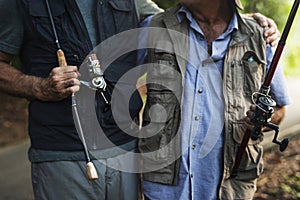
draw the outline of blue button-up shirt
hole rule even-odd
[[[193,18],[190,12],[185,8],[181,8],[178,13],[178,18],[180,22],[185,15],[190,22],[189,38],[189,54],[187,67],[185,77],[184,91],[182,105],[182,119],[181,123],[182,145],[182,161],[180,167],[178,185],[174,186],[165,185],[143,181],[144,193],[149,199],[171,199],[175,200],[180,199],[184,200],[193,199],[217,199],[218,186],[222,176],[223,154],[222,155],[223,139],[224,115],[224,102],[222,84],[222,72],[224,59],[232,35],[238,28],[238,22],[236,13],[233,17],[226,31],[212,43],[212,55],[207,55],[207,42],[201,29]],[[284,81],[284,77],[280,68],[274,76],[276,85],[270,85],[276,96],[273,96],[279,105],[286,105],[290,101],[286,92],[286,85]],[[268,64],[269,65],[273,55],[270,46],[267,50]]]

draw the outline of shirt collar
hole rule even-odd
[[[182,6],[178,11],[177,16],[180,24],[183,20],[185,16],[186,17],[190,23],[190,28],[192,28],[196,30],[198,32],[203,35],[203,33],[201,29],[196,23],[196,22],[191,13],[186,7]],[[235,12],[232,19],[231,20],[227,29],[218,39],[221,39],[234,32],[238,30],[238,20],[237,13]]]

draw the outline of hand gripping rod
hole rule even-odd
[[[261,88],[259,93],[255,93],[259,95],[256,104],[257,105],[254,116],[252,120],[254,124],[254,128],[251,130],[247,129],[242,140],[241,144],[239,148],[236,156],[234,165],[231,176],[233,178],[237,176],[238,170],[244,153],[248,144],[250,137],[254,138],[258,138],[257,134],[260,134],[262,126],[267,126],[275,131],[275,135],[272,142],[280,145],[280,151],[284,151],[286,148],[289,142],[287,138],[282,141],[278,141],[277,139],[279,128],[277,125],[268,122],[268,118],[270,118],[273,111],[273,107],[277,104],[269,95],[270,85],[276,70],[277,66],[285,45],[287,37],[298,9],[300,0],[295,0],[283,31],[281,38],[277,47],[268,72],[265,80]]]
[[[78,112],[77,107],[75,95],[73,92],[72,97],[72,109],[74,117],[74,122],[76,126],[79,135],[82,141],[83,146],[87,164],[86,167],[86,174],[88,179],[90,180],[94,180],[98,179],[98,176],[97,171],[93,163],[90,158],[85,139]],[[45,0],[47,8],[53,31],[58,50],[57,51],[58,62],[60,67],[66,67],[67,65],[66,59],[63,51],[61,48],[58,37],[51,10],[48,0]]]

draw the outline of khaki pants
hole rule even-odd
[[[251,180],[244,180],[229,179],[225,180],[221,189],[222,189],[221,199],[232,200],[252,200],[255,192],[257,188],[256,189],[256,185],[257,179]]]

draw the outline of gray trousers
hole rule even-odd
[[[109,162],[111,158],[93,161],[93,162],[97,170],[99,178],[97,180],[91,181],[86,178],[86,165],[85,161],[62,161],[46,162],[32,163],[32,181],[35,199],[38,200],[137,200],[139,196],[139,175],[136,173],[132,173],[122,172],[108,167],[105,163]]]

